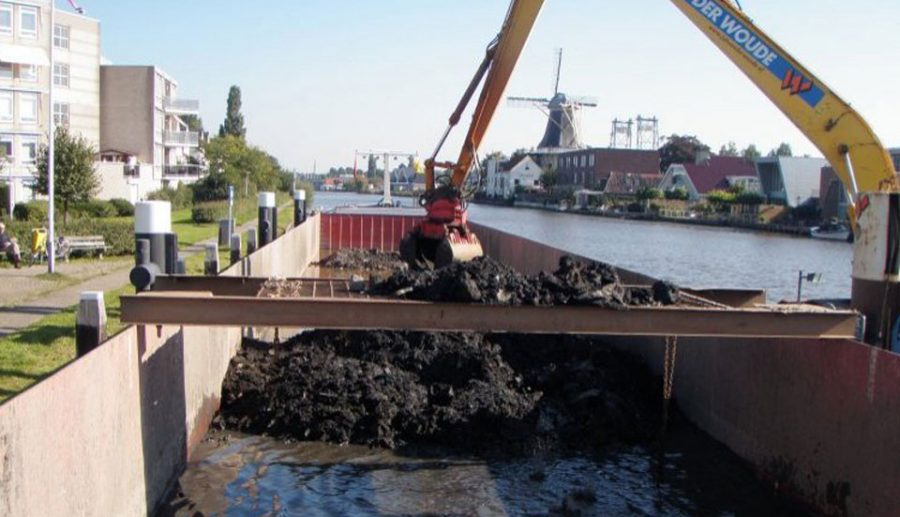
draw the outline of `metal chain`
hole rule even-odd
[[[663,391],[664,400],[668,402],[672,397],[674,377],[675,362],[677,353],[677,346],[678,340],[677,336],[667,336],[665,344],[664,375],[664,384]]]

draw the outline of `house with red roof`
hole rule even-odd
[[[675,164],[670,165],[658,188],[664,192],[682,188],[688,192],[689,200],[696,201],[702,199],[711,192],[717,190],[725,190],[733,187],[742,186],[746,191],[759,192],[760,188],[759,178],[754,164],[740,157],[713,156],[703,152],[697,159],[695,163]]]

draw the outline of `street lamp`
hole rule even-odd
[[[797,301],[798,303],[801,302],[802,292],[802,287],[804,280],[809,283],[816,284],[820,283],[822,278],[821,274],[812,272],[804,274],[804,271],[800,270],[798,276]]]

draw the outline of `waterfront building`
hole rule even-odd
[[[558,174],[558,186],[571,186],[603,190],[612,173],[617,172],[627,174],[658,174],[660,169],[660,158],[657,150],[645,150],[602,148],[589,148],[585,149],[529,153],[544,170],[555,170]]]
[[[628,173],[614,171],[610,175],[602,192],[606,197],[615,198],[634,198],[641,189],[648,189],[657,188],[664,175],[657,173],[646,174]]]
[[[541,177],[544,171],[538,163],[530,156],[523,156],[514,162],[491,157],[486,164],[487,174],[485,185],[485,192],[489,197],[499,199],[510,199],[518,190],[533,191],[542,189]]]
[[[889,152],[893,161],[895,171],[900,172],[900,148],[893,148],[889,150]]]
[[[56,124],[65,126],[75,135],[83,137],[96,148],[100,139],[100,25],[97,20],[57,8],[54,27],[50,26],[50,0],[2,0],[0,4],[0,163],[0,180],[8,186],[8,198],[2,201],[10,208],[16,203],[34,199],[37,149],[48,142],[50,109]],[[49,89],[52,80],[54,87],[53,107],[49,105]],[[54,51],[54,67],[50,69],[51,44]]]
[[[762,189],[761,192],[769,204],[778,204],[794,208],[805,204],[820,197],[820,185],[822,168],[827,166],[828,162],[823,158],[791,157],[767,157],[756,161],[756,167]]]
[[[678,164],[671,164],[657,187],[664,192],[681,188],[687,191],[689,200],[696,201],[702,199],[712,191],[740,187],[749,192],[759,192],[759,179],[753,163],[740,157],[713,156],[702,152],[694,163]]]
[[[100,162],[98,168],[102,181],[101,199],[124,198],[133,202],[145,198],[147,194],[160,188],[192,183],[201,178],[208,170],[199,148],[201,135],[186,122],[186,116],[199,117],[199,101],[179,98],[177,81],[156,66],[105,66],[100,67],[101,101]]]

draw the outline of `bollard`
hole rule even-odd
[[[104,295],[102,291],[81,292],[76,319],[76,347],[77,357],[81,357],[93,350],[106,340],[107,334],[107,318],[104,300]]]
[[[230,264],[234,264],[240,261],[241,253],[241,238],[240,234],[235,234],[231,236],[230,259]]]
[[[186,275],[186,261],[185,257],[179,253],[176,265],[176,270],[175,274],[180,275]]]
[[[274,240],[277,236],[277,215],[276,198],[274,192],[260,192],[258,196],[258,247],[261,248]]]
[[[218,248],[216,244],[206,244],[206,255],[204,265],[204,275],[209,276],[218,276],[219,267]]]
[[[247,232],[247,250],[246,254],[248,256],[254,253],[257,249],[257,229],[249,229]]]
[[[294,226],[296,227],[301,225],[306,219],[306,190],[299,190],[294,192]]]
[[[175,243],[171,225],[171,203],[163,201],[147,201],[135,203],[134,227],[135,231],[136,245],[138,240],[147,240],[149,244],[148,252],[143,254],[150,262],[154,263],[163,271],[167,271],[169,265],[168,260]],[[138,260],[136,248],[136,266],[143,265]],[[170,266],[174,268],[174,259]]]

